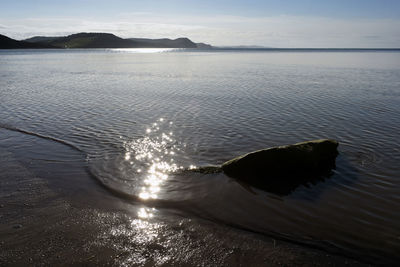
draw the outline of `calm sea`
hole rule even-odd
[[[384,258],[397,259],[400,246],[400,51],[293,51],[233,50],[204,51],[149,49],[103,49],[97,50],[0,50],[0,127],[2,145],[17,146],[11,137],[10,130],[64,144],[80,151],[93,178],[114,194],[136,205],[145,205],[156,210],[175,210],[189,217],[194,216],[265,235],[270,235],[379,261]],[[195,166],[216,165],[244,153],[273,146],[284,145],[319,138],[333,138],[340,142],[336,168],[329,179],[299,187],[289,195],[279,196],[243,185],[222,174],[173,173],[178,170]],[[44,149],[39,152],[41,160],[55,161],[69,158],[54,151]],[[30,153],[24,157],[38,157]],[[71,168],[71,176],[76,174]]]

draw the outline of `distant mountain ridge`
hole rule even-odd
[[[20,41],[14,40],[10,38],[14,43],[8,41],[4,48],[24,48],[24,46],[32,46],[30,48],[85,48],[192,48],[207,49],[212,48],[212,46],[204,43],[193,43],[190,39],[186,38],[169,39],[167,38],[158,39],[138,38],[132,38],[124,39],[110,33],[87,33],[83,32],[66,36],[56,37],[36,36]],[[0,48],[2,48],[3,41],[0,38]],[[13,43],[16,47],[11,47]]]
[[[139,38],[129,38],[129,40],[139,43],[144,44],[151,46],[158,47],[162,45],[163,47],[168,48],[197,48],[197,44],[193,42],[190,39],[186,38],[181,38],[173,39],[175,40],[165,38],[161,39],[157,39]]]
[[[10,38],[4,35],[1,35],[0,33],[0,49],[28,49],[35,48],[33,49],[42,48],[56,48],[49,44],[37,43],[31,43],[23,41],[18,41]]]

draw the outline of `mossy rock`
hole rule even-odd
[[[237,157],[222,164],[221,169],[227,175],[246,183],[265,190],[282,195],[288,194],[301,184],[315,181],[330,175],[331,171],[335,166],[335,160],[338,154],[338,141],[327,139],[321,139],[284,146],[274,147],[253,152]]]

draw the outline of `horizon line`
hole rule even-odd
[[[252,45],[216,45],[205,43],[211,46],[211,49],[221,49],[230,50],[228,49],[237,50],[298,50],[390,50],[400,50],[400,47],[272,47],[261,45],[254,44]],[[184,36],[176,38],[160,37],[156,38],[140,37],[132,37],[124,38],[110,32],[97,32],[85,31],[63,35],[36,35],[24,39],[13,39],[18,41],[24,41],[31,38],[38,37],[66,37],[72,35],[84,33],[93,34],[111,34],[119,38],[124,39],[129,39],[133,38],[142,39],[169,39],[174,40],[184,38],[191,40],[189,37]],[[68,48],[71,49],[95,49],[93,48]],[[64,48],[48,48],[51,49],[66,49]],[[12,38],[4,34],[0,34],[12,39]],[[114,47],[104,48],[107,49],[111,49]],[[191,49],[189,48],[181,48],[184,49]],[[201,44],[205,42],[200,41]],[[134,48],[127,48],[130,49],[136,49]]]

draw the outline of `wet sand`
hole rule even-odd
[[[9,137],[0,149],[0,266],[9,266],[46,265],[50,266],[77,265],[154,266],[346,266],[370,266],[365,263],[339,255],[333,255],[321,250],[300,245],[190,216],[171,210],[160,210],[116,197],[101,187],[86,173],[84,167],[76,168],[74,177],[64,169],[75,167],[76,161],[48,162],[19,154],[16,148],[20,142],[19,138],[31,138],[18,134]],[[59,150],[63,153],[71,153],[67,147],[44,140],[47,149]]]

